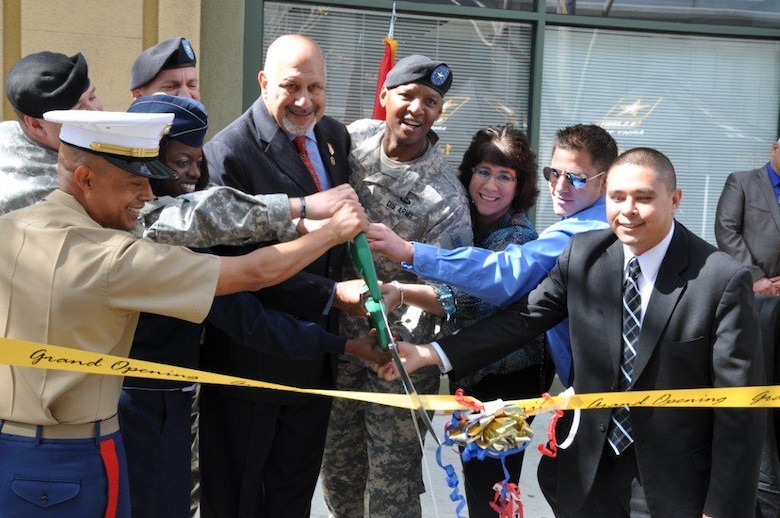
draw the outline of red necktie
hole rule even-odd
[[[318,191],[322,190],[321,182],[315,170],[307,149],[306,146],[306,136],[296,136],[293,140],[298,150],[300,157],[310,174]]]

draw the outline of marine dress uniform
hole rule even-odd
[[[100,226],[74,197],[57,189],[41,203],[0,216],[0,233],[5,243],[0,249],[0,332],[6,337],[119,356],[128,356],[140,310],[197,322],[204,320],[211,306],[220,272],[220,258],[136,239],[126,232]],[[0,513],[9,516],[130,516],[125,456],[116,415],[122,377],[0,365]],[[96,123],[93,116],[100,112],[47,112],[46,117],[63,124],[61,141],[86,150],[94,144],[108,144],[111,150],[120,153],[130,148],[155,156],[160,134],[171,121],[172,114],[135,114],[122,124]],[[150,162],[98,152],[111,162],[138,175],[150,177],[164,174],[153,170]],[[68,360],[51,355],[42,344],[40,364]]]

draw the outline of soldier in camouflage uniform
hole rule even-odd
[[[0,122],[0,214],[36,203],[58,187],[57,166],[57,151],[59,147],[59,125],[43,119],[43,113],[50,110],[71,109],[102,110],[102,105],[88,76],[87,62],[81,53],[69,57],[59,53],[42,52],[26,56],[17,62],[9,72],[6,81],[6,95],[16,114],[18,120]]]
[[[446,161],[431,127],[441,113],[444,95],[451,85],[452,75],[447,65],[416,54],[399,61],[388,75],[380,97],[387,111],[386,121],[359,120],[348,127],[352,140],[350,180],[371,220],[384,223],[406,239],[417,239],[450,249],[472,241],[471,221],[465,190],[456,177],[454,170]],[[321,476],[324,496],[331,515],[336,518],[363,517],[413,518],[421,516],[419,495],[424,492],[421,469],[421,449],[410,411],[380,405],[337,399],[333,403]],[[401,383],[387,383],[377,377],[370,365],[342,357],[338,367],[337,385],[340,390],[403,393]],[[387,316],[400,337],[435,339],[440,317],[401,305]],[[379,278],[388,281],[395,279],[413,282],[414,276],[403,271],[398,264],[377,255],[376,267]],[[438,393],[440,377],[438,368],[417,372],[411,377],[419,393]],[[364,335],[368,328],[367,319],[342,315],[340,333],[347,337]],[[358,277],[353,267],[347,276]]]

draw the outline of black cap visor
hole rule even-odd
[[[101,154],[102,157],[112,164],[129,172],[136,175],[152,179],[169,180],[174,180],[178,178],[178,174],[170,168],[157,159],[148,159],[146,160],[121,158],[113,155]]]

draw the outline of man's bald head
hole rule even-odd
[[[271,43],[267,50],[264,65],[264,71],[272,76],[279,66],[285,61],[289,61],[294,57],[298,60],[318,60],[322,67],[322,73],[326,78],[326,70],[324,54],[319,44],[309,37],[301,34],[287,34],[279,37]]]
[[[262,98],[265,105],[282,129],[294,135],[304,135],[311,130],[324,114],[326,99],[326,71],[323,51],[319,45],[308,37],[298,34],[289,34],[277,38],[268,48],[264,69],[258,75],[258,81],[262,90]]]

